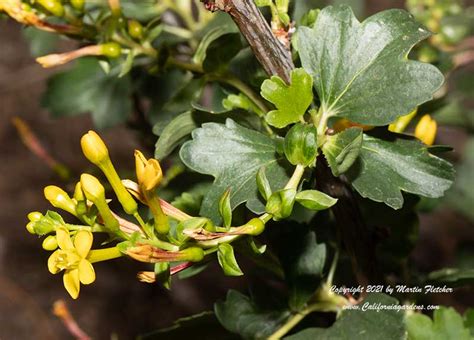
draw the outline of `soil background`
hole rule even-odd
[[[41,249],[41,243],[35,236],[28,234],[25,228],[27,214],[32,211],[45,211],[50,208],[42,193],[45,186],[51,184],[64,185],[55,174],[23,145],[10,121],[13,116],[19,116],[27,122],[53,156],[68,166],[77,175],[91,167],[80,151],[79,139],[88,130],[93,128],[90,117],[86,115],[57,119],[51,118],[48,112],[41,108],[40,101],[47,77],[58,70],[45,70],[35,63],[29,52],[28,45],[21,33],[21,27],[10,21],[0,21],[0,339],[71,339],[70,335],[59,320],[51,312],[54,301],[64,299],[80,326],[95,339],[130,339],[139,334],[161,327],[169,326],[177,318],[212,309],[213,302],[224,297],[227,289],[244,287],[244,279],[226,278],[216,266],[194,278],[173,282],[173,291],[167,291],[156,285],[147,285],[137,281],[136,273],[147,268],[125,259],[96,264],[97,280],[92,286],[81,286],[81,298],[75,301],[70,299],[63,287],[60,275],[53,276],[47,271],[46,263],[49,253]],[[460,216],[450,211],[445,211],[432,215],[422,216],[420,244],[412,258],[423,268],[434,269],[450,263],[460,240],[473,240],[472,226]],[[107,130],[102,132],[115,163],[131,169],[133,165],[133,149],[141,147],[134,132],[122,126]],[[441,302],[450,304],[462,309],[474,302],[465,291],[458,300],[451,297],[441,297]],[[371,13],[390,7],[401,7],[401,1],[377,1],[373,0],[367,6]],[[458,146],[457,152],[462,151],[462,139],[456,131],[444,129],[445,142]],[[67,43],[62,47],[67,49]]]

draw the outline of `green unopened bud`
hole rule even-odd
[[[232,211],[230,199],[230,188],[228,188],[221,197],[219,203],[219,212],[223,220],[223,225],[226,229],[230,228],[232,221]]]
[[[272,192],[269,181],[268,180],[265,173],[265,167],[261,167],[258,172],[257,175],[257,186],[260,193],[265,200],[267,200],[271,196]]]
[[[291,215],[295,199],[296,194],[296,190],[291,188],[292,189],[286,189],[275,192],[271,196],[267,202],[266,207],[266,212],[272,215],[274,220],[280,220],[286,218]]]
[[[103,55],[110,58],[118,58],[121,54],[122,50],[120,45],[114,42],[109,42],[111,43],[106,43],[101,45],[101,49],[102,55]]]
[[[265,227],[265,225],[263,221],[259,218],[253,218],[244,225],[245,231],[245,233],[249,235],[256,236],[260,234],[264,231]]]
[[[141,24],[141,23],[136,20],[129,20],[128,23],[128,32],[131,37],[138,40],[142,39],[143,35],[143,27]]]
[[[318,149],[317,142],[317,129],[313,125],[297,123],[290,129],[285,137],[284,150],[286,157],[292,165],[298,165],[309,166],[313,164],[316,158]]]
[[[111,230],[115,231],[119,229],[119,223],[116,218],[112,214],[105,199],[105,190],[99,180],[93,176],[88,174],[81,174],[81,184],[84,193],[87,199],[94,203],[98,210],[103,220],[106,227]]]
[[[66,211],[76,216],[75,206],[76,206],[74,202],[65,191],[60,188],[56,186],[51,185],[44,188],[44,195],[47,200],[55,207]]]
[[[182,261],[186,261],[197,262],[201,261],[204,257],[204,252],[201,248],[195,247],[190,247],[180,251],[180,256],[179,256]]]
[[[38,3],[45,9],[50,13],[57,17],[62,17],[64,14],[64,8],[60,1],[56,0],[37,0]]]
[[[39,220],[43,217],[43,214],[41,212],[35,211],[34,212],[30,212],[27,216],[27,217],[29,220],[30,221],[35,222]]]
[[[56,249],[58,246],[58,244],[57,239],[55,235],[49,235],[43,240],[42,244],[42,248],[48,251],[52,251]]]
[[[98,134],[91,130],[81,138],[81,147],[84,154],[89,161],[96,165],[101,164],[109,160],[109,155],[108,150],[105,144]]]
[[[85,0],[70,0],[71,6],[75,9],[82,12],[84,8]]]

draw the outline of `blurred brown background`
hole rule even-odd
[[[40,99],[48,76],[57,70],[45,70],[35,63],[29,52],[28,45],[21,33],[21,27],[10,21],[0,21],[0,247],[0,339],[67,339],[72,338],[60,322],[51,312],[53,301],[64,298],[81,327],[95,339],[107,339],[115,335],[117,339],[128,339],[147,331],[170,325],[176,318],[211,309],[213,301],[224,297],[227,289],[242,287],[245,279],[225,278],[216,266],[191,279],[173,282],[173,291],[167,291],[156,285],[150,285],[138,282],[134,275],[147,267],[125,259],[96,264],[97,281],[92,286],[81,286],[81,297],[76,301],[71,300],[62,286],[61,275],[52,276],[47,270],[46,261],[49,254],[41,248],[41,243],[35,236],[28,234],[25,228],[27,212],[36,210],[45,212],[49,207],[42,193],[44,186],[51,184],[63,185],[54,173],[22,144],[11,122],[12,116],[19,116],[29,124],[53,156],[71,168],[76,175],[90,167],[81,152],[79,142],[81,135],[93,127],[88,115],[57,119],[50,118],[47,112],[40,107]],[[455,251],[461,242],[474,242],[473,227],[462,217],[449,210],[433,215],[422,216],[420,245],[415,252],[414,260],[427,269],[436,269],[451,262]],[[119,127],[102,132],[114,160],[126,168],[133,167],[133,150],[140,147],[136,135],[124,127]],[[455,144],[457,153],[462,152],[463,138],[456,130],[442,129],[442,142]],[[474,302],[465,291],[458,298],[440,296],[438,301],[463,308]],[[368,6],[370,14],[388,7],[402,7],[403,1],[373,1]],[[61,46],[67,50],[69,42]]]

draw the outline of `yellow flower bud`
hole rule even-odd
[[[94,164],[97,165],[106,161],[109,160],[109,155],[108,150],[105,144],[98,134],[91,130],[81,138],[81,144],[82,150],[87,159]]]
[[[433,120],[429,114],[425,114],[420,120],[417,125],[415,129],[415,136],[427,145],[432,145],[435,139],[437,130],[437,124],[435,120]]]
[[[35,222],[34,221],[30,221],[26,226],[27,231],[32,234],[36,234],[34,226],[35,226]]]
[[[46,250],[51,251],[55,250],[58,246],[58,242],[56,236],[54,235],[49,235],[43,240],[42,244],[42,248]]]
[[[146,159],[140,151],[135,150],[135,154],[136,172],[138,181],[141,188],[146,191],[151,191],[157,187],[161,180],[163,176],[161,167],[157,159]]]
[[[105,190],[99,180],[93,176],[88,174],[81,174],[81,184],[84,193],[87,199],[93,202],[97,208],[101,217],[102,217],[104,223],[107,228],[113,231],[117,231],[119,228],[119,223],[117,219],[113,216],[110,210],[106,201],[105,194]]]
[[[87,174],[82,174],[81,177],[80,182],[83,189],[84,193],[89,200],[95,203],[96,201],[101,200],[105,201],[105,189],[97,178],[91,175]]]
[[[74,202],[65,191],[60,188],[56,186],[51,185],[44,188],[44,195],[47,200],[55,207],[66,211],[72,214],[72,215],[76,215],[75,206]]]
[[[30,212],[27,216],[29,220],[29,221],[34,222],[40,220],[43,215],[42,213],[35,211],[34,212]]]

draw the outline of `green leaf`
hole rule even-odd
[[[218,26],[211,29],[207,32],[201,40],[199,45],[195,53],[193,58],[193,62],[199,64],[203,64],[206,59],[208,50],[213,42],[224,36],[228,34],[237,33],[237,27],[233,25],[225,25],[223,26]]]
[[[112,126],[125,121],[131,109],[131,102],[130,98],[131,90],[130,78],[126,76],[118,79],[116,72],[105,74],[101,68],[96,58],[81,58],[76,63],[72,69],[57,74],[48,80],[48,87],[43,99],[43,105],[52,112],[53,116],[57,117],[64,116],[70,116],[86,112],[91,112],[94,125],[98,128],[104,128]]]
[[[322,192],[315,190],[305,190],[297,193],[296,197],[296,201],[308,209],[318,211],[327,209],[336,204],[337,201],[338,200]]]
[[[471,340],[469,328],[465,327],[463,318],[452,308],[441,307],[433,312],[433,321],[426,315],[416,313],[407,316],[406,322],[409,340],[442,340],[446,339],[467,340]]]
[[[234,251],[233,247],[227,243],[223,243],[218,246],[218,251],[217,253],[218,261],[225,274],[229,276],[239,276],[244,275],[240,268],[235,258]]]
[[[182,147],[180,153],[181,158],[186,166],[200,173],[212,175],[215,179],[213,185],[204,198],[201,209],[201,215],[211,218],[217,225],[220,220],[218,209],[218,200],[226,189],[231,188],[230,200],[233,209],[241,203],[246,202],[248,207],[252,207],[252,211],[259,213],[264,212],[264,205],[259,201],[256,179],[256,174],[261,167],[265,166],[267,175],[271,182],[272,189],[278,189],[284,186],[289,178],[285,165],[284,157],[277,156],[277,141],[256,131],[245,128],[228,119],[225,125],[214,123],[204,123],[201,128],[192,131],[193,140],[185,143]]]
[[[283,243],[278,254],[283,266],[287,283],[289,287],[289,304],[292,310],[300,310],[314,294],[314,293],[319,286],[322,278],[324,266],[326,261],[326,244],[316,243],[316,234],[303,226],[296,225],[292,225],[291,231],[285,235],[281,235]]]
[[[320,13],[313,29],[301,27],[298,32],[298,46],[303,68],[313,76],[315,87],[319,95],[323,112],[329,116],[344,117],[354,122],[371,125],[386,125],[432,98],[435,91],[442,85],[444,78],[440,71],[434,66],[407,59],[407,55],[415,44],[432,34],[422,26],[406,11],[397,9],[387,10],[374,15],[360,23],[355,17],[350,7],[345,5],[325,7]]]
[[[352,127],[332,136],[328,136],[326,142],[322,145],[322,150],[334,176],[338,176],[348,170],[356,160],[359,155],[361,149],[363,138],[362,129],[356,127]]]
[[[230,228],[232,221],[232,210],[230,200],[230,189],[227,189],[221,197],[220,201],[219,202],[219,212],[223,220],[223,227],[228,228],[226,229]]]
[[[247,111],[251,111],[255,112],[259,116],[261,116],[265,113],[253,103],[248,97],[241,93],[237,94],[239,95],[234,94],[230,94],[222,100],[222,105],[225,109],[229,110],[238,109],[242,109]]]
[[[296,69],[291,72],[291,85],[287,85],[280,77],[274,76],[264,81],[261,87],[261,96],[275,105],[277,109],[267,113],[266,119],[269,124],[278,128],[282,128],[292,123],[298,122],[305,113],[311,103],[313,98],[312,89],[312,77],[302,69]]]
[[[201,313],[176,320],[172,326],[165,328],[156,330],[139,336],[138,339],[143,340],[180,340],[188,338],[191,333],[194,339],[208,339],[231,340],[235,340],[235,336],[224,329],[219,323],[215,315],[212,311],[206,311]]]
[[[425,145],[420,142],[401,135],[391,134],[393,141],[387,141],[363,134],[362,148],[359,157],[346,174],[353,186],[361,196],[378,202],[382,202],[395,209],[401,208],[403,204],[403,197],[401,191],[407,192],[433,198],[441,197],[445,191],[451,186],[454,178],[453,166],[448,162],[429,153]]]
[[[166,289],[170,289],[171,285],[170,266],[169,262],[163,262],[161,263],[155,263],[154,268],[155,275],[156,281],[162,284]]]
[[[218,301],[214,308],[216,316],[221,324],[228,330],[241,336],[245,339],[265,339],[270,335],[284,323],[290,314],[289,310],[275,310],[267,311],[259,308],[246,296],[234,290],[229,290],[225,301]]]
[[[45,55],[54,52],[59,41],[59,37],[57,34],[40,30],[32,26],[25,28],[22,32],[29,44],[30,52],[33,57],[37,57]]]
[[[434,283],[440,285],[445,284],[451,287],[458,286],[470,285],[474,284],[474,269],[445,268],[430,273],[427,278],[427,282]]]
[[[155,146],[155,158],[160,160],[164,158],[170,154],[176,147],[186,141],[188,136],[192,131],[198,127],[197,124],[193,118],[191,111],[187,111],[175,117],[163,130]]]
[[[270,184],[267,177],[266,176],[265,167],[262,167],[258,170],[257,175],[257,186],[260,194],[263,198],[266,201],[272,194],[272,192]]]
[[[396,310],[384,309],[377,310],[372,309],[362,310],[363,306],[368,305],[375,307],[379,304],[389,306],[397,304],[397,300],[384,294],[369,294],[361,304],[357,305],[359,309],[347,309],[342,311],[340,316],[332,326],[328,328],[308,328],[292,336],[286,337],[287,340],[311,340],[315,339],[322,340],[362,340],[373,339],[396,340],[406,339],[404,323],[404,313]]]

